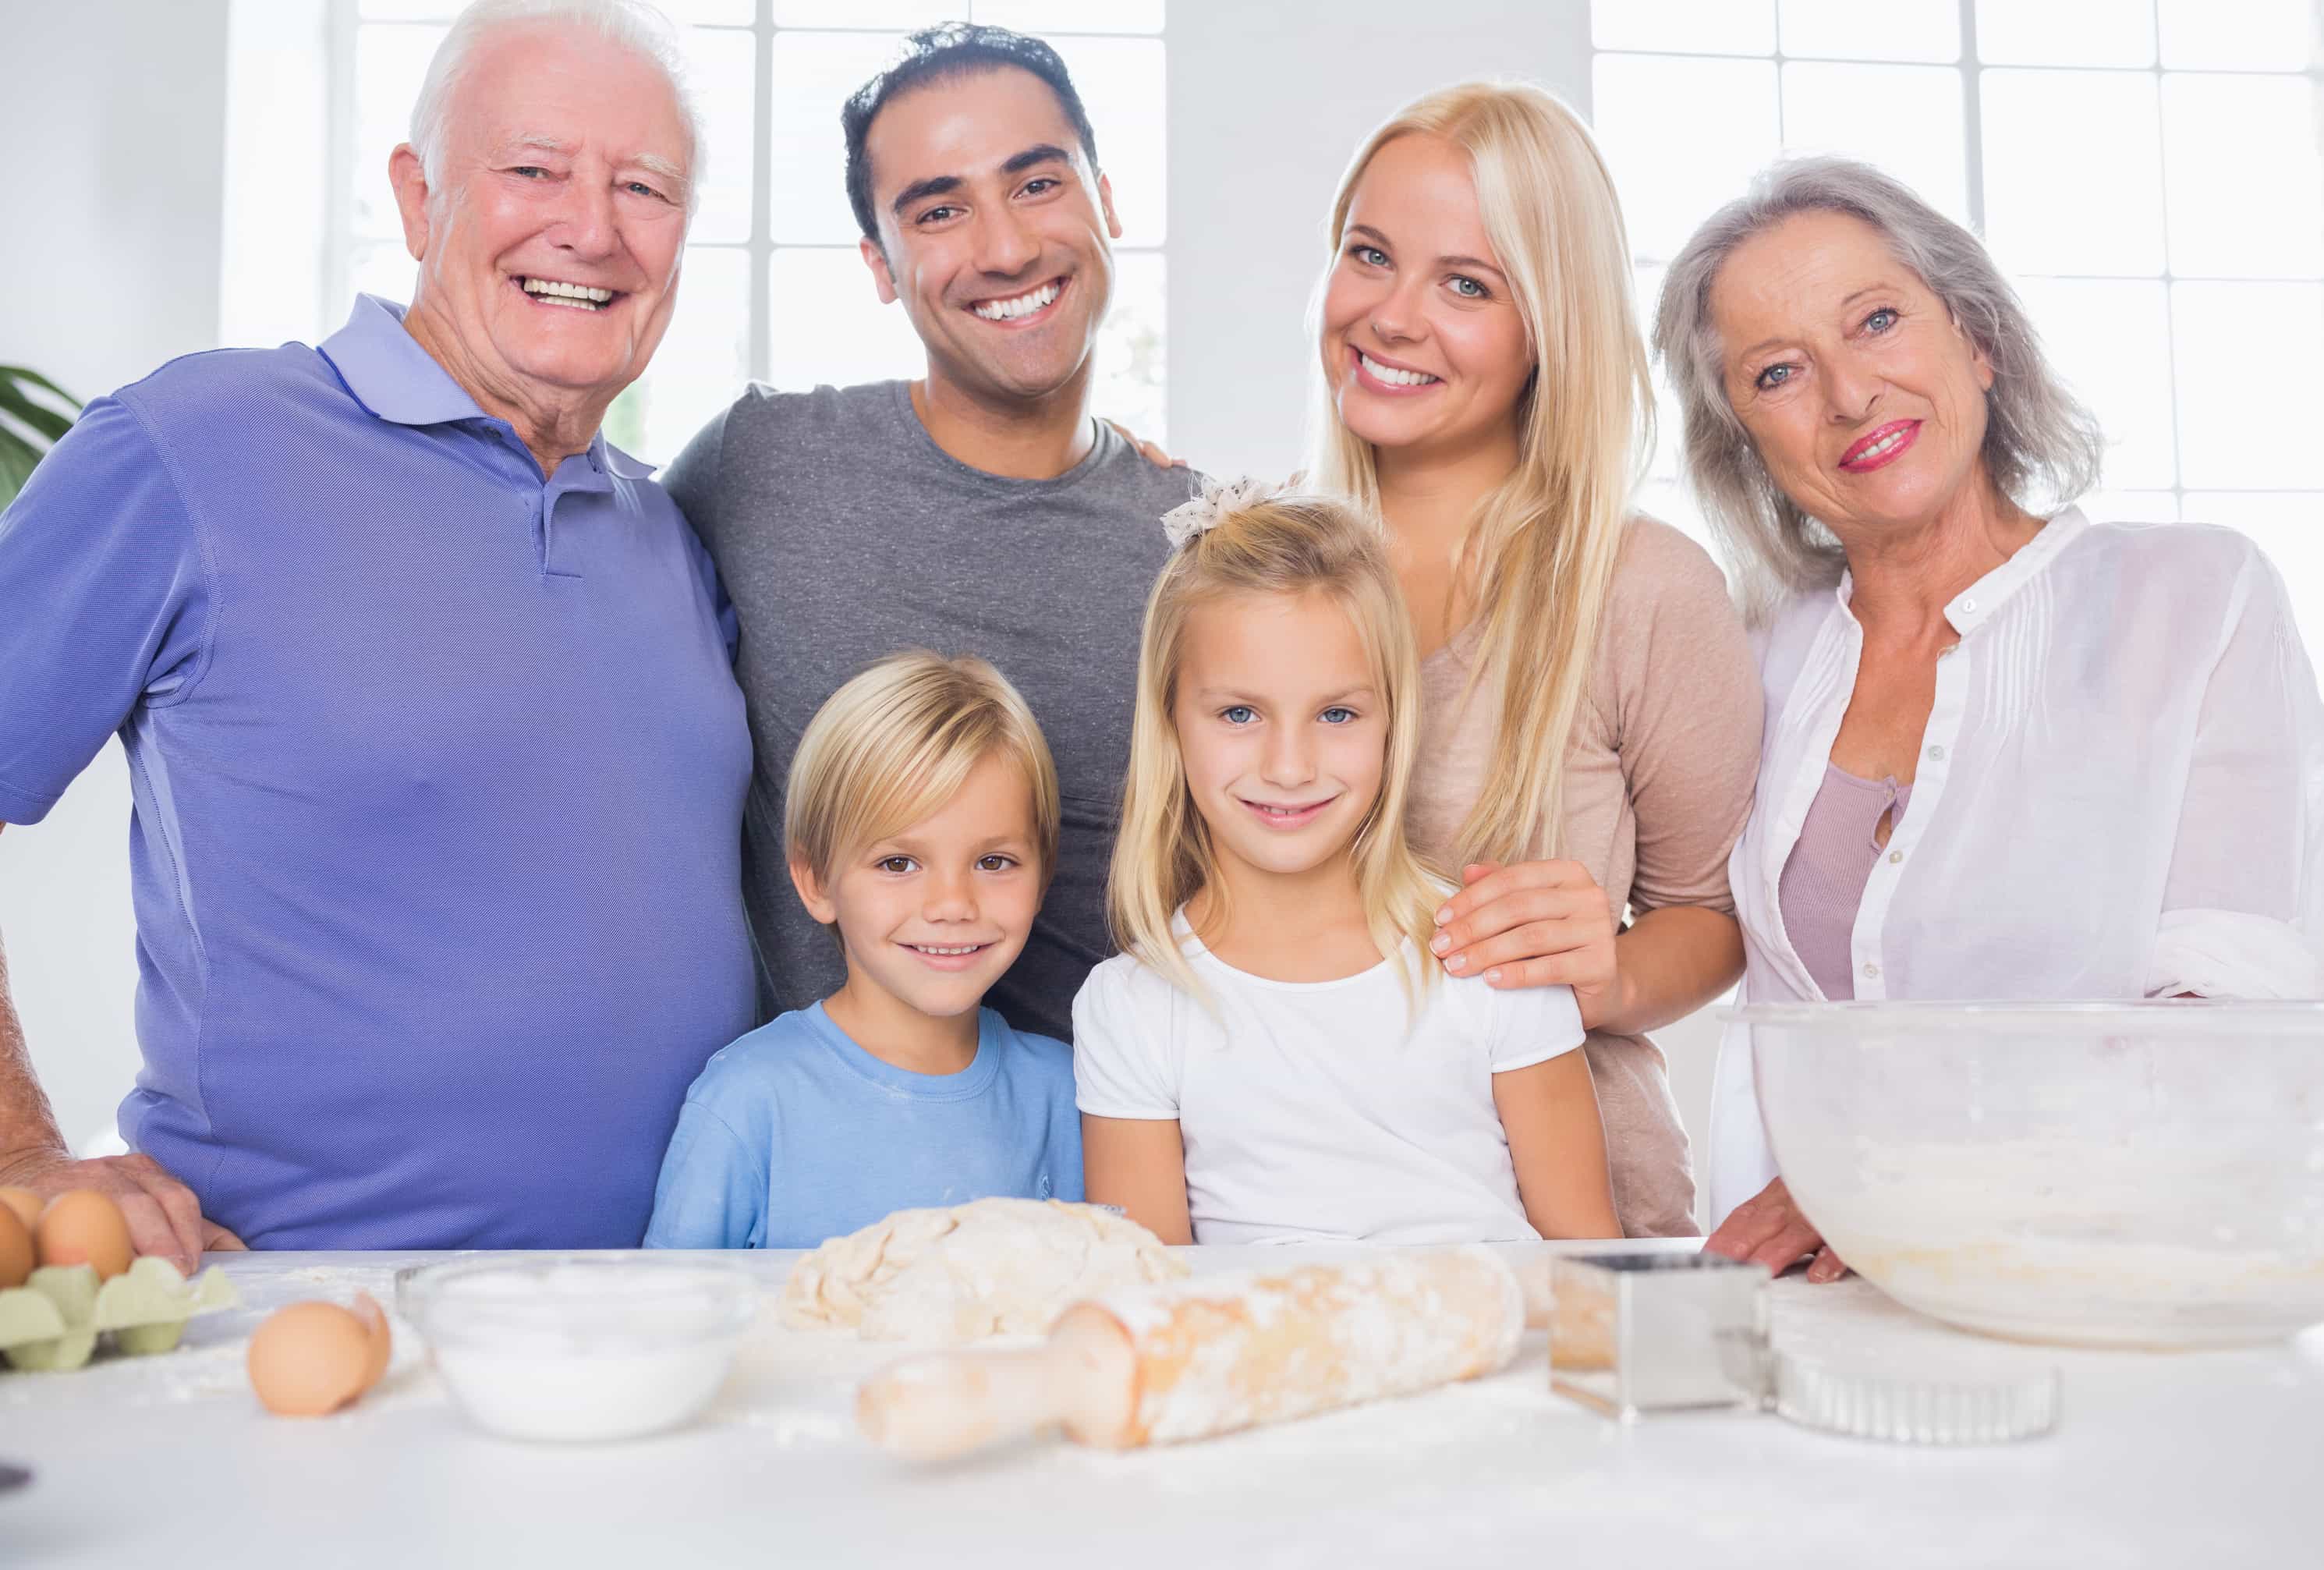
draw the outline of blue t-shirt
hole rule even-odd
[[[992,1009],[981,1009],[977,1053],[968,1067],[952,1076],[928,1076],[891,1066],[859,1047],[817,1004],[778,1018],[715,1055],[687,1094],[660,1173],[645,1246],[678,1248],[808,1248],[870,1224],[899,1209],[952,1205],[984,1197],[1084,1199],[1082,1149],[1070,1047],[1048,1038],[1018,1033]]]
[[[738,853],[751,743],[708,558],[645,466],[596,439],[546,477],[507,422],[488,416],[404,328],[395,308],[367,297],[324,345],[197,354],[91,405],[0,518],[0,822],[34,824],[115,731],[131,765],[141,1075],[119,1113],[122,1135],[190,1186],[208,1214],[261,1248],[633,1247],[650,1214],[654,1173],[687,1086],[711,1054],[753,1022],[756,1002]]]

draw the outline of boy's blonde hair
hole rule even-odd
[[[1516,469],[1479,503],[1462,545],[1456,586],[1482,636],[1470,689],[1489,681],[1500,699],[1498,729],[1482,789],[1457,838],[1461,861],[1517,860],[1561,854],[1564,762],[1577,716],[1582,710],[1632,494],[1652,446],[1655,406],[1647,355],[1633,309],[1630,254],[1618,199],[1606,164],[1581,116],[1543,88],[1520,83],[1470,82],[1435,90],[1406,106],[1363,142],[1343,176],[1329,218],[1332,257],[1315,296],[1319,306],[1337,261],[1358,182],[1380,148],[1406,135],[1436,136],[1460,148],[1470,160],[1480,217],[1527,334],[1536,370],[1516,410],[1520,454]],[[1319,362],[1308,483],[1379,516],[1380,491],[1375,451],[1342,422]]]
[[[1036,846],[1044,887],[1055,870],[1060,820],[1059,791],[1053,760],[1037,720],[1018,690],[985,660],[912,651],[887,656],[847,681],[817,711],[804,732],[788,772],[784,823],[787,856],[828,891],[846,856],[926,819],[951,799],[978,763],[995,754],[1018,764],[1031,793]]]
[[[1409,845],[1405,827],[1409,778],[1418,744],[1418,665],[1414,633],[1378,531],[1346,503],[1314,494],[1279,494],[1226,506],[1214,525],[1186,540],[1167,562],[1149,596],[1141,642],[1130,764],[1109,882],[1109,916],[1117,946],[1197,997],[1206,996],[1171,929],[1177,908],[1207,886],[1223,900],[1207,826],[1192,800],[1173,717],[1188,621],[1194,609],[1222,596],[1240,593],[1327,596],[1347,613],[1370,658],[1373,680],[1388,715],[1388,734],[1380,790],[1350,846],[1367,922],[1381,956],[1403,962],[1407,993],[1416,999],[1428,984],[1433,967],[1409,965],[1403,944],[1426,945],[1442,887]]]

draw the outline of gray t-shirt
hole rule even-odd
[[[699,433],[667,474],[666,484],[714,556],[741,625],[736,672],[746,697],[757,757],[745,813],[745,895],[761,961],[761,1004],[771,1011],[802,1008],[836,990],[846,975],[837,943],[804,909],[789,882],[783,851],[784,785],[802,729],[833,690],[881,656],[912,647],[987,658],[1025,695],[1054,752],[1063,799],[1059,864],[1026,950],[985,1001],[1021,1030],[1070,1039],[1070,1003],[1089,970],[1109,953],[1103,892],[1127,760],[1143,605],[1167,552],[1159,515],[1185,500],[1200,481],[1187,470],[1157,469],[1102,421],[1092,452],[1070,472],[1047,482],[997,477],[957,462],[936,445],[913,411],[907,382],[791,393],[754,386]]]

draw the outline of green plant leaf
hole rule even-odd
[[[0,428],[0,506],[5,506],[21,491],[41,455],[23,439],[4,428]]]
[[[13,381],[28,383],[44,389],[78,411],[82,407],[81,402],[49,379],[25,367],[0,365],[0,382]]]
[[[45,437],[50,443],[61,439],[73,422],[72,415],[61,413],[35,402],[4,378],[0,378],[0,411],[13,416],[29,428]]]

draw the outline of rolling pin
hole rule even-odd
[[[1469,1246],[1415,1253],[1386,1253],[1364,1262],[1213,1275],[1115,1291],[1067,1308],[1039,1348],[935,1354],[907,1359],[867,1381],[858,1390],[857,1420],[865,1436],[889,1452],[918,1459],[945,1459],[1057,1425],[1082,1445],[1120,1449],[1204,1437],[1475,1378],[1508,1364],[1528,1322],[1547,1323],[1547,1270],[1521,1284],[1518,1271],[1489,1249]]]

